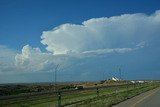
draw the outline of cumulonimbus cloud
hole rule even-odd
[[[147,44],[154,41],[158,33],[160,33],[159,29],[160,25],[160,11],[156,11],[154,14],[147,16],[149,15],[139,13],[137,14],[126,14],[119,16],[114,16],[109,18],[105,17],[101,18],[95,18],[85,21],[81,25],[73,24],[63,24],[49,31],[44,31],[41,37],[42,39],[41,43],[47,46],[46,50],[52,53],[43,53],[37,48],[33,48],[28,45],[24,46],[21,54],[17,54],[15,60],[16,58],[16,65],[20,67],[26,67],[25,70],[30,71],[46,71],[53,68],[55,63],[60,63],[64,62],[68,63],[76,60],[74,58],[93,57],[91,56],[97,57],[101,55],[105,55],[115,53],[124,53],[128,52],[135,51],[142,48]]]
[[[48,71],[53,70],[54,66],[59,63],[66,63],[68,64],[73,62],[76,63],[79,59],[83,61],[83,58],[88,57],[92,58],[92,56],[97,57],[104,55],[115,53],[121,53],[121,54],[134,51],[139,50],[147,46],[153,46],[153,44],[160,45],[158,41],[158,37],[160,33],[160,11],[156,11],[156,12],[150,15],[142,14],[141,13],[135,14],[125,14],[118,16],[98,18],[93,18],[83,22],[81,25],[73,24],[63,24],[53,29],[48,31],[44,31],[41,36],[42,40],[41,41],[42,45],[46,45],[47,52],[43,52],[38,48],[32,48],[31,46],[27,45],[22,48],[22,52],[17,54],[11,52],[12,56],[11,61],[12,63],[10,68],[14,68],[14,71],[25,71],[29,72],[34,71]],[[148,51],[147,49],[144,51]],[[4,64],[3,60],[2,64]],[[6,51],[9,52],[11,51]]]
[[[74,24],[63,24],[49,31],[44,31],[41,37],[42,39],[41,43],[47,46],[47,50],[55,54],[65,54],[69,52],[81,53],[87,51],[95,51],[100,49],[104,49],[125,48],[131,48],[135,45],[145,41],[147,43],[149,38],[154,38],[153,35],[154,34],[158,32],[159,32],[160,22],[160,11],[156,11],[155,13],[149,16],[148,15],[139,13],[135,14],[126,14],[119,16],[114,16],[109,18],[105,17],[101,18],[95,18],[85,21],[80,25]]]

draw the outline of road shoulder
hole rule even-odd
[[[160,88],[156,88],[156,89],[151,90],[143,93],[132,98],[118,104],[113,106],[114,107],[134,107],[139,103],[144,100],[147,99],[153,95],[158,91],[160,90]]]

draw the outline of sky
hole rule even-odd
[[[43,0],[0,0],[0,83],[13,83],[36,82],[53,82],[55,77],[55,69],[58,65],[57,81],[94,81],[108,79],[112,77],[116,77],[129,80],[147,80],[160,79],[160,29],[160,0],[118,0]],[[121,75],[119,71],[119,70],[121,70]]]

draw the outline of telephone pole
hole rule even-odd
[[[55,76],[54,80],[55,79],[54,83],[55,87],[54,85],[54,90],[56,90],[57,80],[57,71],[59,70],[60,64],[57,64],[54,69],[55,73],[54,77]]]
[[[118,67],[119,75],[119,79],[122,80],[122,75],[121,66]]]

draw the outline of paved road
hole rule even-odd
[[[141,94],[137,96],[123,102],[118,104],[119,105],[112,106],[115,107],[160,107],[160,88],[156,88],[156,89],[151,90],[147,92]]]

